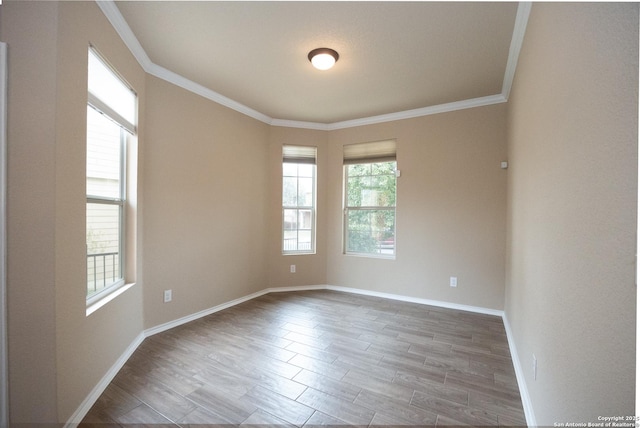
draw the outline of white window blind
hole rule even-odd
[[[285,145],[283,148],[283,162],[286,163],[311,164],[316,164],[317,148],[309,146],[296,146]]]
[[[132,134],[136,134],[136,93],[123,82],[115,72],[106,63],[98,54],[94,49],[90,48],[88,59],[88,104],[104,114],[116,122]]]
[[[345,165],[349,164],[366,163],[383,162],[394,161],[396,158],[396,140],[384,140],[373,142],[361,143],[346,145],[343,148],[343,157]]]

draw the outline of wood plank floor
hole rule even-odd
[[[81,426],[227,426],[249,425],[305,427],[326,425],[387,426],[526,426],[518,388],[502,320],[498,317],[340,292],[322,290],[285,293],[271,293],[148,338],[142,343],[85,417]]]

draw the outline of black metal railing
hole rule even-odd
[[[300,251],[311,250],[311,242],[299,242],[297,238],[284,238],[284,251]]]
[[[103,289],[112,284],[119,278],[119,252],[110,252],[108,253],[88,254],[87,257],[88,289],[88,293],[91,294]],[[98,285],[100,280],[102,281],[102,285],[99,289]],[[91,291],[91,285],[93,285],[93,289]]]

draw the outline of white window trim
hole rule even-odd
[[[312,188],[312,206],[286,206],[282,202],[281,221],[281,247],[282,255],[286,256],[299,255],[312,255],[316,253],[317,213],[317,147],[312,146],[294,145],[287,145],[283,146],[283,153],[286,146],[293,149],[300,148],[305,152],[312,148],[315,152],[315,157],[313,157],[313,162],[307,162],[310,158],[308,153],[300,156],[300,162],[289,162],[293,164],[314,164],[312,179],[313,183]],[[285,250],[284,239],[285,234],[284,223],[284,214],[286,209],[307,210],[311,211],[311,248],[308,250]],[[284,178],[281,171],[281,177]]]
[[[288,206],[282,205],[282,216],[281,221],[282,231],[281,242],[283,255],[301,255],[316,254],[316,198],[317,192],[316,188],[317,182],[316,178],[317,176],[317,165],[314,164],[312,179],[313,183],[312,197],[313,205],[311,206]],[[285,233],[284,224],[284,213],[286,209],[295,210],[309,210],[311,213],[311,248],[308,250],[285,250],[284,245],[284,237]],[[297,231],[300,231],[298,227]]]
[[[343,250],[343,254],[349,256],[356,256],[376,258],[387,259],[395,259],[396,257],[397,241],[395,237],[397,235],[396,208],[395,206],[393,207],[367,207],[363,208],[353,207],[344,207],[344,235],[343,239],[344,245]],[[392,254],[374,253],[352,251],[348,251],[348,215],[350,211],[386,211],[393,211],[394,215],[394,245]]]
[[[88,316],[133,286],[134,282],[126,283],[126,241],[127,234],[126,230],[127,220],[127,185],[126,180],[128,168],[127,161],[128,140],[131,135],[136,135],[137,131],[136,125],[127,120],[92,93],[87,91],[88,96],[87,101],[88,106],[103,114],[118,125],[121,129],[120,143],[121,147],[120,170],[120,198],[108,198],[91,195],[86,195],[86,204],[93,203],[100,203],[119,206],[120,212],[119,260],[120,268],[120,279],[102,290],[86,298],[86,316]],[[137,95],[131,87],[108,62],[102,56],[92,45],[89,49],[112,73],[118,79],[135,94],[135,113],[137,118]]]
[[[343,166],[343,251],[343,255],[350,256],[372,258],[391,260],[395,260],[397,252],[397,201],[397,161],[394,156],[393,158],[383,159],[378,158],[370,160],[363,160],[359,162],[345,162]],[[393,207],[381,206],[348,207],[348,193],[347,189],[348,183],[348,169],[349,165],[379,163],[392,161],[396,163],[396,200]],[[384,211],[393,211],[394,215],[394,245],[392,254],[373,253],[352,251],[348,251],[348,216],[350,211]]]
[[[282,226],[282,237],[281,235],[282,251],[282,255],[293,255],[316,254],[316,210],[315,205],[316,191],[315,187],[316,183],[316,172],[314,167],[313,179],[314,183],[313,194],[314,206],[282,206],[282,214],[281,225],[284,225],[284,214],[285,210],[309,210],[311,213],[311,220],[312,224],[311,231],[311,246],[310,250],[285,250],[284,245],[284,240],[285,230]],[[300,231],[298,227],[297,231]]]
[[[130,288],[136,284],[134,283],[127,283],[123,280],[110,287],[98,293],[87,300],[86,316],[90,315],[126,291]]]
[[[98,292],[86,298],[87,312],[87,316],[123,292],[118,292],[126,283],[125,279],[126,275],[126,227],[127,221],[126,217],[127,195],[126,177],[127,165],[127,130],[118,123],[121,127],[120,144],[120,151],[121,155],[120,164],[120,190],[121,198],[110,198],[87,195],[86,199],[86,203],[113,205],[118,206],[120,211],[119,255],[118,255],[121,274],[121,278],[117,281]]]

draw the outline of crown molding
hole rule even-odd
[[[190,80],[182,76],[156,64],[152,64],[147,71],[148,73],[182,88],[236,111],[260,121],[269,124],[274,120],[272,118],[247,106],[235,101],[216,92],[204,86]]]
[[[520,51],[522,45],[531,7],[531,2],[520,2],[518,7],[501,94],[492,95],[466,100],[386,114],[331,123],[324,123],[278,119],[273,118],[216,92],[152,62],[117,7],[114,0],[95,0],[98,5],[125,44],[145,71],[154,76],[236,111],[272,126],[286,127],[328,131],[400,120],[507,102],[513,81]]]
[[[328,125],[328,130],[335,130],[375,124],[393,121],[408,119],[425,116],[449,112],[465,109],[502,103],[507,101],[502,94],[498,94],[488,96],[465,100],[426,107],[387,114],[363,118],[332,123]]]
[[[486,106],[505,102],[508,100],[501,94],[497,94],[488,96],[420,108],[387,114],[356,119],[325,124],[321,123],[276,119],[272,120],[270,124],[276,126],[328,131],[350,128],[354,127],[407,119],[477,107]]]
[[[307,129],[311,130],[315,130],[328,131],[330,124],[315,122],[299,121],[293,120],[277,119],[273,119],[270,123],[271,127],[272,126]]]
[[[141,66],[148,73],[153,64],[154,65],[123,17],[113,0],[96,0],[97,4],[120,37]]]
[[[224,106],[263,122],[271,124],[272,118],[218,93],[165,68],[153,63],[132,31],[113,0],[96,0],[97,4],[128,48],[141,66],[147,73],[169,82]]]
[[[509,52],[503,83],[502,91],[502,95],[508,100],[513,82],[520,52],[521,50],[532,5],[532,2],[520,2],[518,6]]]

